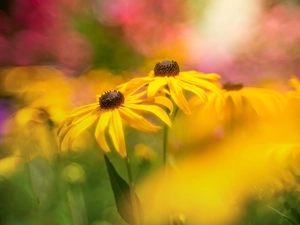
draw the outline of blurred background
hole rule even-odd
[[[95,102],[95,96],[135,77],[147,75],[154,67],[155,63],[167,59],[177,61],[182,71],[189,70],[220,74],[222,83],[241,83],[245,86],[271,88],[283,94],[292,89],[288,81],[292,77],[300,77],[300,0],[177,0],[167,1],[151,0],[145,1],[121,0],[0,0],[0,224],[11,225],[30,224],[73,225],[105,225],[126,224],[118,214],[101,151],[94,140],[92,130],[83,133],[76,141],[72,152],[61,152],[58,147],[56,129],[75,107]],[[170,140],[170,148],[180,163],[184,175],[174,178],[176,184],[186,184],[174,191],[174,204],[189,205],[188,196],[194,196],[201,192],[192,208],[179,207],[169,224],[300,224],[300,214],[298,176],[299,172],[299,124],[297,110],[295,114],[282,114],[274,132],[268,132],[266,138],[261,138],[279,118],[247,127],[243,126],[236,136],[224,137],[220,126],[198,117],[211,115],[198,113],[186,120],[180,117]],[[141,183],[140,191],[141,199],[148,207],[145,211],[157,213],[148,215],[150,224],[161,224],[160,213],[152,208],[160,204],[147,198],[153,194],[151,188],[163,186],[160,176],[163,131],[153,134],[144,134],[129,128],[126,131],[127,146],[132,162],[136,184]],[[116,153],[112,152],[109,156],[120,175],[127,179],[126,166]],[[270,148],[263,145],[278,139],[276,157],[268,151],[262,160],[261,153]],[[272,167],[274,156],[280,168],[293,168],[287,171]],[[199,134],[195,128],[194,121],[205,128]],[[192,179],[197,179],[199,189],[193,189]],[[245,138],[247,132],[255,135],[251,137],[254,141]],[[232,178],[232,174],[240,168],[242,172]],[[193,210],[202,212],[199,219]],[[187,209],[194,212],[189,219]],[[184,125],[190,132],[182,133]],[[157,188],[157,200],[162,196]],[[202,182],[213,186],[201,187]],[[213,210],[218,219],[213,220]],[[241,148],[245,150],[243,154],[238,153]],[[203,162],[203,168],[196,165]],[[234,149],[230,153],[225,149]],[[209,180],[212,175],[216,180]],[[189,181],[185,183],[183,177]]]

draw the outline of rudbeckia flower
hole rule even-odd
[[[214,93],[209,93],[208,97],[209,101],[205,106],[205,109],[210,108],[211,110],[216,112],[220,119],[229,119],[237,118],[240,116],[247,116],[249,112],[253,115],[253,112],[260,117],[271,115],[273,115],[283,109],[287,102],[283,95],[278,92],[274,90],[263,88],[249,87],[245,87],[240,83],[225,83],[222,89],[225,100]],[[194,106],[199,104],[199,100],[195,98],[192,98],[190,104]]]
[[[171,98],[174,102],[184,113],[189,114],[191,113],[189,105],[184,94],[184,90],[194,93],[198,98],[200,102],[207,102],[206,89],[220,94],[221,92],[217,86],[213,83],[219,80],[220,76],[216,74],[206,74],[194,71],[181,72],[177,62],[168,60],[165,60],[156,64],[153,71],[151,71],[147,77],[135,78],[119,87],[123,90],[140,88],[144,86],[148,85],[147,92],[148,99],[152,99],[157,93],[161,91],[165,92],[171,96]]]
[[[140,112],[147,112],[155,115],[169,126],[171,126],[171,122],[168,116],[164,110],[158,106],[151,103],[156,103],[168,107],[172,112],[172,104],[170,100],[162,96],[155,97],[153,102],[149,103],[146,99],[140,99],[147,93],[141,92],[136,94],[133,90],[125,92],[117,90],[104,92],[102,95],[97,95],[97,102],[76,108],[70,116],[62,122],[58,129],[58,134],[62,148],[65,144],[70,151],[73,142],[78,135],[97,121],[97,124],[95,130],[95,137],[99,145],[104,152],[109,152],[110,148],[105,137],[107,129],[113,145],[118,153],[124,158],[127,156],[122,120],[124,120],[132,127],[145,132],[153,132],[157,131],[161,128],[153,124],[140,115]]]

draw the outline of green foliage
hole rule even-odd
[[[133,203],[131,197],[130,190],[131,192],[130,187],[123,178],[119,176],[119,175],[112,164],[111,163],[106,155],[104,155],[104,157],[111,184],[115,199],[117,208],[118,208],[118,211],[123,219],[130,224],[133,225],[137,224],[135,217],[135,215]],[[138,210],[138,214],[140,222],[142,219],[142,213],[140,200],[136,194],[134,194],[136,203]]]

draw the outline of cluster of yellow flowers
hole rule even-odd
[[[98,102],[77,108],[73,112],[58,128],[58,136],[60,137],[62,149],[66,146],[69,150],[76,136],[93,124],[98,120],[95,132],[96,139],[103,151],[108,152],[110,150],[105,137],[105,132],[107,128],[113,144],[117,152],[123,157],[127,156],[122,122],[122,118],[131,126],[139,130],[146,132],[152,132],[157,131],[161,128],[153,124],[137,113],[142,111],[154,114],[171,128],[171,121],[165,110],[158,105],[168,108],[172,114],[173,108],[172,100],[184,113],[189,114],[191,113],[189,105],[182,91],[187,90],[197,95],[199,102],[207,102],[206,90],[213,91],[221,95],[221,91],[215,83],[220,77],[215,74],[204,74],[193,71],[184,72],[180,72],[178,64],[174,61],[165,60],[156,64],[155,68],[148,76],[134,79],[124,84],[120,85],[114,90],[106,91],[101,95],[97,96]],[[146,90],[142,89],[147,86]]]
[[[133,78],[129,82],[119,85],[113,90],[106,91],[101,95],[97,95],[97,102],[92,104],[86,105],[75,109],[69,117],[62,122],[58,129],[58,135],[60,139],[61,148],[70,150],[75,139],[80,133],[98,121],[95,130],[95,137],[102,150],[106,152],[110,151],[106,138],[106,129],[116,150],[124,159],[127,156],[122,119],[124,120],[132,127],[145,132],[151,132],[158,131],[160,127],[151,123],[139,114],[145,112],[154,114],[166,124],[171,127],[172,123],[170,117],[171,113],[176,114],[177,107],[185,114],[190,115],[193,108],[200,105],[202,110],[207,110],[212,114],[216,114],[219,119],[229,121],[233,118],[244,117],[251,113],[260,116],[264,116],[269,115],[283,108],[287,102],[285,97],[280,93],[271,89],[259,88],[245,87],[241,84],[233,84],[229,83],[222,85],[219,83],[220,77],[217,73],[206,74],[195,71],[189,71],[181,72],[177,62],[171,60],[166,60],[157,63],[152,71],[147,76],[143,77]],[[185,91],[195,94],[187,100]],[[163,108],[169,109],[169,116]],[[176,110],[172,110],[175,104]]]

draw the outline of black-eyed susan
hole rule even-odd
[[[265,116],[274,115],[283,109],[286,104],[286,99],[282,94],[277,91],[271,89],[251,87],[245,87],[240,83],[225,83],[222,88],[224,99],[220,97],[214,93],[209,93],[208,96],[209,102],[204,106],[206,109],[210,108],[211,110],[216,112],[220,119],[230,119],[237,118],[240,116],[247,116],[247,113],[253,113],[261,117]],[[191,101],[191,105],[195,106],[199,104],[199,100],[194,97]]]
[[[171,110],[173,106],[170,100],[162,96],[155,97],[153,102],[151,103],[146,99],[142,99],[146,92],[135,93],[134,90],[124,92],[117,90],[104,92],[102,95],[97,95],[97,102],[76,108],[70,116],[62,122],[58,129],[58,133],[61,143],[61,147],[65,146],[70,150],[73,142],[76,137],[77,136],[93,124],[98,120],[95,130],[95,137],[99,145],[104,152],[109,152],[110,148],[106,139],[106,128],[108,133],[117,152],[124,158],[127,156],[122,119],[124,120],[132,127],[145,132],[153,132],[158,131],[160,127],[151,123],[142,116],[141,117],[140,112],[147,112],[155,115],[170,127],[171,125],[171,121],[165,111],[157,105],[153,104],[154,103],[162,104]]]
[[[166,60],[157,63],[152,71],[145,77],[135,78],[119,87],[123,90],[132,89],[138,89],[144,86],[148,85],[147,90],[147,95],[149,99],[152,99],[160,90],[168,94],[174,102],[184,113],[189,114],[191,113],[189,105],[184,94],[184,90],[194,93],[196,95],[200,102],[207,102],[206,90],[212,91],[216,93],[220,94],[221,92],[215,83],[221,78],[218,74],[206,74],[195,71],[191,71],[181,72],[177,62],[170,60]]]

